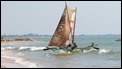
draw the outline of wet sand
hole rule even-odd
[[[33,63],[25,61],[20,58],[15,57],[3,56],[1,54],[1,68],[37,68],[37,65]]]
[[[15,63],[15,60],[11,58],[1,57],[1,68],[26,68],[26,67],[17,63]]]

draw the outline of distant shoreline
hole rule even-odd
[[[32,42],[30,41],[1,41],[1,44],[6,43],[23,43]]]
[[[9,39],[1,38],[1,43],[22,43],[34,41],[32,39],[28,38],[21,38]]]

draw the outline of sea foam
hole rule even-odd
[[[25,47],[23,46],[19,48],[20,51],[25,50],[36,51],[45,49],[47,47]]]
[[[111,51],[106,49],[102,49],[98,52],[99,54],[106,53],[110,52]]]

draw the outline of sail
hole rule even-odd
[[[66,41],[66,45],[70,44],[68,43],[70,43],[71,45],[74,40],[74,33],[75,29],[74,31],[75,27],[75,20],[76,14],[76,10],[70,8],[67,9],[68,11],[69,18],[71,30],[69,37],[69,40]]]
[[[67,8],[67,7],[66,5],[62,15],[58,25],[50,41],[48,45],[51,46],[56,46],[60,47],[63,46],[67,46],[70,42],[71,44],[71,42],[73,38],[74,23],[75,17],[76,13],[75,15],[75,10],[73,9]]]

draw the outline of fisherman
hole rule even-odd
[[[71,43],[73,44],[69,44],[67,47],[67,51],[71,51],[70,52],[77,48],[77,47],[76,43]]]
[[[68,43],[70,44],[66,47],[66,51],[68,52],[69,50],[70,52],[74,49],[72,49],[72,44]]]
[[[76,43],[73,43],[72,49],[74,50],[76,47],[77,49],[77,47]]]
[[[74,42],[74,47],[77,48],[76,42],[75,44]]]
[[[71,47],[71,44],[69,43],[68,47]]]

